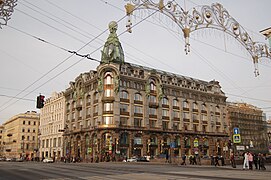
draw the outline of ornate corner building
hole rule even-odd
[[[177,156],[184,154],[199,154],[205,156],[216,154],[223,155],[223,148],[228,140],[228,125],[226,122],[226,97],[217,81],[213,80],[208,82],[133,64],[124,62],[123,50],[119,41],[116,35],[116,23],[111,22],[109,27],[110,34],[102,52],[101,64],[96,69],[89,72],[80,74],[64,93],[66,103],[65,118],[66,124],[64,134],[64,155],[69,158],[76,157],[86,160],[99,157],[101,161],[107,156],[113,157],[150,156],[157,157],[166,155]]]

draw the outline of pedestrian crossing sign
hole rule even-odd
[[[233,143],[241,143],[241,138],[240,134],[234,134],[233,137]]]

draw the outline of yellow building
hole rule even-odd
[[[19,114],[14,116],[8,120],[3,124],[4,128],[3,140],[4,146],[4,156],[8,158],[14,158],[25,157],[30,159],[36,157],[38,149],[38,135],[39,119],[39,115],[37,112],[33,111],[28,111],[25,113]]]

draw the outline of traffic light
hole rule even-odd
[[[45,96],[41,95],[40,95],[38,96],[37,97],[37,101],[36,108],[40,109],[43,108],[45,100]]]

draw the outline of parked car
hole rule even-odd
[[[6,158],[5,161],[9,161],[9,162],[13,159],[9,158]]]
[[[17,157],[16,162],[23,162],[24,160],[24,158],[18,158]]]
[[[150,161],[146,158],[148,157],[139,157],[138,159],[137,157],[137,162],[148,162]]]
[[[137,162],[137,158],[136,157],[132,157],[128,159],[127,158],[127,162]]]
[[[5,161],[7,159],[4,157],[0,157],[0,161]]]
[[[42,161],[45,163],[53,163],[54,162],[52,158],[46,158]]]

